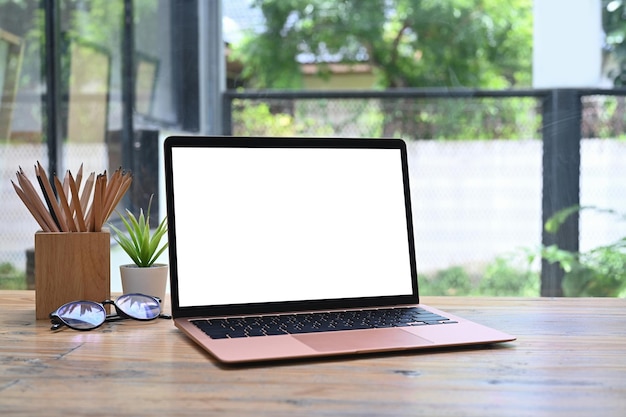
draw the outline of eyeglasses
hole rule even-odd
[[[133,319],[143,321],[148,321],[160,318],[170,319],[170,316],[161,313],[161,303],[159,298],[142,294],[135,293],[122,295],[116,300],[107,300],[100,303],[82,300],[66,303],[50,314],[51,324],[52,322],[51,330],[57,330],[64,326],[77,330],[85,331],[94,329],[100,326],[105,322],[126,319]],[[104,305],[114,305],[117,314],[107,315]]]

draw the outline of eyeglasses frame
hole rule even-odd
[[[161,308],[162,302],[159,297],[138,293],[130,293],[128,294],[122,294],[114,300],[110,299],[99,302],[88,300],[78,300],[65,303],[49,314],[52,325],[50,329],[54,331],[59,330],[65,326],[74,330],[81,331],[90,331],[101,327],[104,323],[128,319],[140,321],[151,321],[158,318],[167,319],[171,319],[170,315],[162,313]],[[99,324],[93,327],[87,328],[77,328],[66,322],[57,314],[60,309],[70,304],[74,304],[75,303],[88,303],[101,309],[105,314],[104,320]],[[160,313],[156,316],[152,318],[139,318],[133,317],[123,312],[116,303],[116,301],[123,297],[127,297],[130,296],[141,296],[150,298],[157,302],[159,306]],[[116,314],[107,314],[105,307],[107,305],[111,305],[115,307]]]

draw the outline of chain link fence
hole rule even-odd
[[[244,136],[325,136],[348,137],[400,137],[408,141],[416,246],[419,272],[427,274],[455,265],[480,270],[497,256],[509,253],[519,247],[537,247],[541,241],[541,101],[535,97],[483,98],[442,98],[438,97],[412,98],[395,97],[391,98],[327,99],[236,99],[233,103],[233,134]]]
[[[227,106],[231,135],[247,136],[402,137],[408,142],[418,270],[422,276],[433,276],[442,270],[459,267],[471,272],[471,279],[483,278],[487,269],[497,258],[515,256],[520,268],[526,268],[524,255],[537,250],[541,243],[542,223],[542,123],[543,99],[540,93],[532,91],[508,95],[504,92],[492,96],[463,92],[445,97],[425,92],[422,97],[411,97],[401,93],[394,96],[384,94],[343,96],[331,93],[297,93],[281,96],[234,96]],[[626,184],[621,179],[626,173],[626,142],[624,138],[626,97],[598,94],[582,96],[580,205],[599,207],[626,214]],[[22,271],[27,267],[26,252],[33,247],[33,234],[38,228],[9,183],[20,166],[28,172],[36,161],[47,162],[47,149],[44,143],[0,142],[0,169],[4,179],[0,185],[0,197],[3,208],[3,225],[1,231],[0,263]],[[589,210],[580,216],[580,249],[584,250],[614,241],[626,235],[622,222],[614,213]],[[65,160],[68,169],[76,170],[81,162],[88,162],[96,172],[109,165],[107,144],[66,145]]]
[[[357,94],[347,97],[317,97],[314,92],[303,96],[250,94],[234,96],[232,103],[232,134],[244,136],[326,136],[349,137],[400,137],[408,141],[418,271],[425,277],[440,276],[442,271],[460,268],[469,273],[469,280],[482,280],[494,264],[506,258],[506,268],[512,266],[521,271],[533,271],[537,280],[539,267],[538,257],[542,239],[543,118],[544,92],[537,91],[512,93],[501,92],[492,96],[475,92],[457,92],[453,94],[426,91],[419,97],[403,94],[366,96]],[[624,96],[588,95],[581,91],[581,113],[571,115],[581,118],[580,202],[585,206],[596,206],[626,213],[625,184],[620,180],[626,172],[623,162],[626,156],[624,136]],[[615,215],[591,210],[580,213],[580,251],[612,242],[626,235],[625,230]],[[539,295],[535,283],[531,283],[529,293]]]

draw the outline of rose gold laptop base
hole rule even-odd
[[[232,339],[212,339],[191,322],[194,318],[183,318],[175,319],[175,325],[188,336],[220,362],[232,364],[240,363],[349,355],[383,352],[404,351],[445,347],[480,345],[507,342],[515,340],[513,336],[428,306],[420,304],[419,307],[451,319],[458,323],[421,326],[339,331],[286,335],[261,336]]]

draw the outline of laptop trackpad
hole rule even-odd
[[[388,329],[361,330],[324,333],[298,334],[293,337],[319,352],[362,352],[402,348],[406,348],[432,345],[433,342],[399,329]]]

